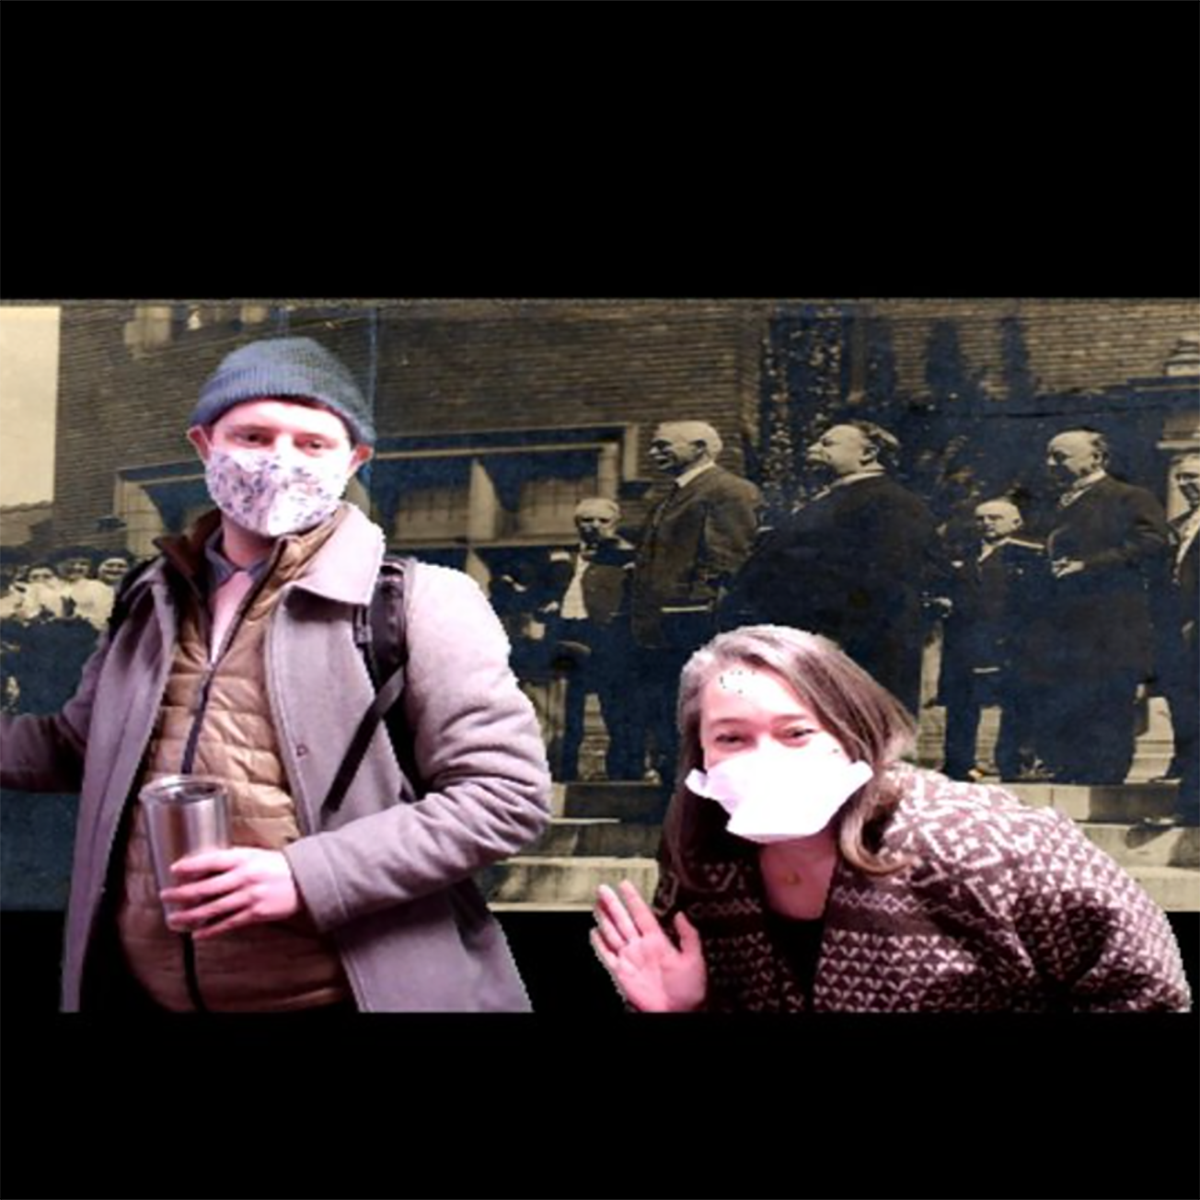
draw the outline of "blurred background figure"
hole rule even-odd
[[[55,556],[55,564],[63,583],[64,615],[77,617],[87,622],[97,631],[105,629],[113,607],[115,593],[113,587],[93,576],[93,569],[98,553],[90,548],[74,546],[64,549]]]
[[[724,443],[715,429],[704,421],[664,422],[656,428],[649,449],[650,462],[670,481],[666,492],[649,513],[635,559],[632,589],[632,635],[638,651],[647,726],[653,745],[653,769],[667,789],[673,786],[678,744],[675,707],[680,672],[687,657],[715,633],[717,608],[752,548],[762,496],[755,485],[716,464]]]
[[[1172,546],[1159,622],[1160,681],[1169,704],[1175,749],[1164,779],[1179,783],[1175,816],[1151,823],[1191,825],[1200,824],[1200,642],[1197,625],[1200,618],[1200,592],[1197,587],[1200,533],[1200,454],[1190,454],[1177,461],[1173,478],[1188,508],[1171,522]]]
[[[989,773],[976,752],[981,709],[995,705],[1002,710],[995,750],[995,766],[1001,779],[1035,778],[1039,770],[1035,748],[1040,708],[1029,665],[1038,648],[1038,634],[1049,581],[1049,568],[1041,545],[1019,536],[1024,524],[1020,510],[1007,498],[984,501],[975,508],[978,543],[968,558],[952,561],[948,578],[949,611],[945,619],[940,694],[946,709],[945,774],[957,779],[976,780]]]
[[[794,626],[828,636],[914,713],[919,705],[923,637],[922,592],[937,563],[935,521],[925,501],[893,480],[887,473],[899,454],[900,443],[888,430],[865,420],[833,425],[808,448],[807,463],[830,481],[762,540],[735,586],[730,608],[733,620]]]
[[[24,595],[24,590],[18,590],[18,583],[24,583],[23,577],[29,565],[30,557],[24,547],[4,547],[0,554],[0,711],[14,713],[20,710],[20,688],[18,669],[22,623],[16,614]]]
[[[621,510],[614,501],[599,497],[581,500],[573,513],[580,540],[576,548],[550,553],[556,596],[543,610],[551,646],[551,664],[566,677],[563,729],[557,776],[564,781],[579,778],[579,753],[584,739],[587,696],[596,694],[609,741],[604,760],[607,780],[641,780],[644,768],[644,716],[639,700],[639,676],[632,646],[629,613],[629,592],[635,548],[619,532]]]
[[[30,561],[29,553],[22,547],[4,547],[0,553],[0,620],[6,619],[14,615],[20,604],[24,594],[27,572]]]
[[[108,553],[100,562],[96,572],[97,579],[115,591],[128,571],[132,564],[132,557],[124,552]]]
[[[1042,738],[1047,760],[1057,781],[1081,784],[1123,783],[1133,762],[1137,689],[1151,674],[1154,656],[1147,578],[1159,570],[1167,552],[1169,533],[1162,507],[1149,491],[1117,480],[1108,473],[1109,447],[1102,433],[1074,427],[1057,434],[1047,445],[1046,466],[1061,492],[1046,543],[1053,583],[1051,602],[1056,635],[1049,649],[1048,667],[1057,678],[1053,704],[1047,714]]]
[[[11,615],[20,621],[29,622],[59,619],[64,616],[66,596],[63,583],[50,563],[44,559],[35,559],[30,564],[23,580],[19,578],[13,585],[17,596]]]

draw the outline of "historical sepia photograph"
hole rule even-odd
[[[554,982],[521,952],[523,931],[545,913],[578,913],[597,991],[635,1010],[926,1011],[1185,1010],[1193,1004],[1195,957],[1184,967],[1174,931],[1200,909],[1200,742],[1197,563],[1200,522],[1200,302],[1176,299],[263,299],[72,303],[0,306],[0,695],[6,730],[0,815],[0,908],[48,915],[65,947],[62,1002],[199,1009],[535,1010]],[[437,959],[427,973],[395,970],[412,946]]]

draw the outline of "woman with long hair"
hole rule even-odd
[[[914,742],[915,723],[899,702],[826,638],[786,627],[759,625],[721,634],[692,656],[682,673],[678,710],[681,745],[678,781],[664,824],[653,908],[628,883],[599,889],[592,944],[628,1004],[644,1011],[930,1011],[1187,1010],[1191,1001],[1177,945],[1165,916],[1132,878],[1057,811],[1029,807],[1001,788],[957,782],[901,761]]]

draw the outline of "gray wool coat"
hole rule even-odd
[[[352,508],[300,578],[286,585],[271,620],[265,647],[268,698],[302,836],[284,849],[314,924],[333,938],[361,1011],[513,1011],[530,1007],[500,928],[476,893],[450,886],[537,839],[548,822],[550,781],[536,716],[509,669],[507,637],[477,585],[461,572],[419,563],[406,574],[404,594],[409,655],[403,704],[425,793],[413,803],[397,802],[412,793],[381,726],[338,812],[326,820],[320,806],[374,690],[353,634],[352,607],[369,603],[385,549],[380,529]],[[63,962],[63,1009],[79,1010],[112,856],[120,851],[118,831],[159,711],[177,637],[177,614],[162,558],[135,581],[128,615],[113,636],[104,635],[73,697],[58,715],[5,717],[0,725],[0,777],[4,786],[29,791],[81,792]]]

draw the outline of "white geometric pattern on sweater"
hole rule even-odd
[[[1166,919],[1140,887],[1059,812],[1029,808],[1001,789],[964,784],[909,767],[897,767],[888,776],[900,799],[883,835],[884,852],[907,856],[910,865],[890,876],[867,876],[841,863],[831,885],[811,1007],[833,1011],[1043,1011],[1057,1007],[1106,1011],[1188,1008],[1190,999],[1178,950]],[[676,907],[684,908],[700,930],[710,977],[710,1008],[796,1010],[810,1007],[789,960],[770,934],[755,860],[744,855],[705,866],[699,891],[684,888],[664,858],[655,908],[666,921]]]

